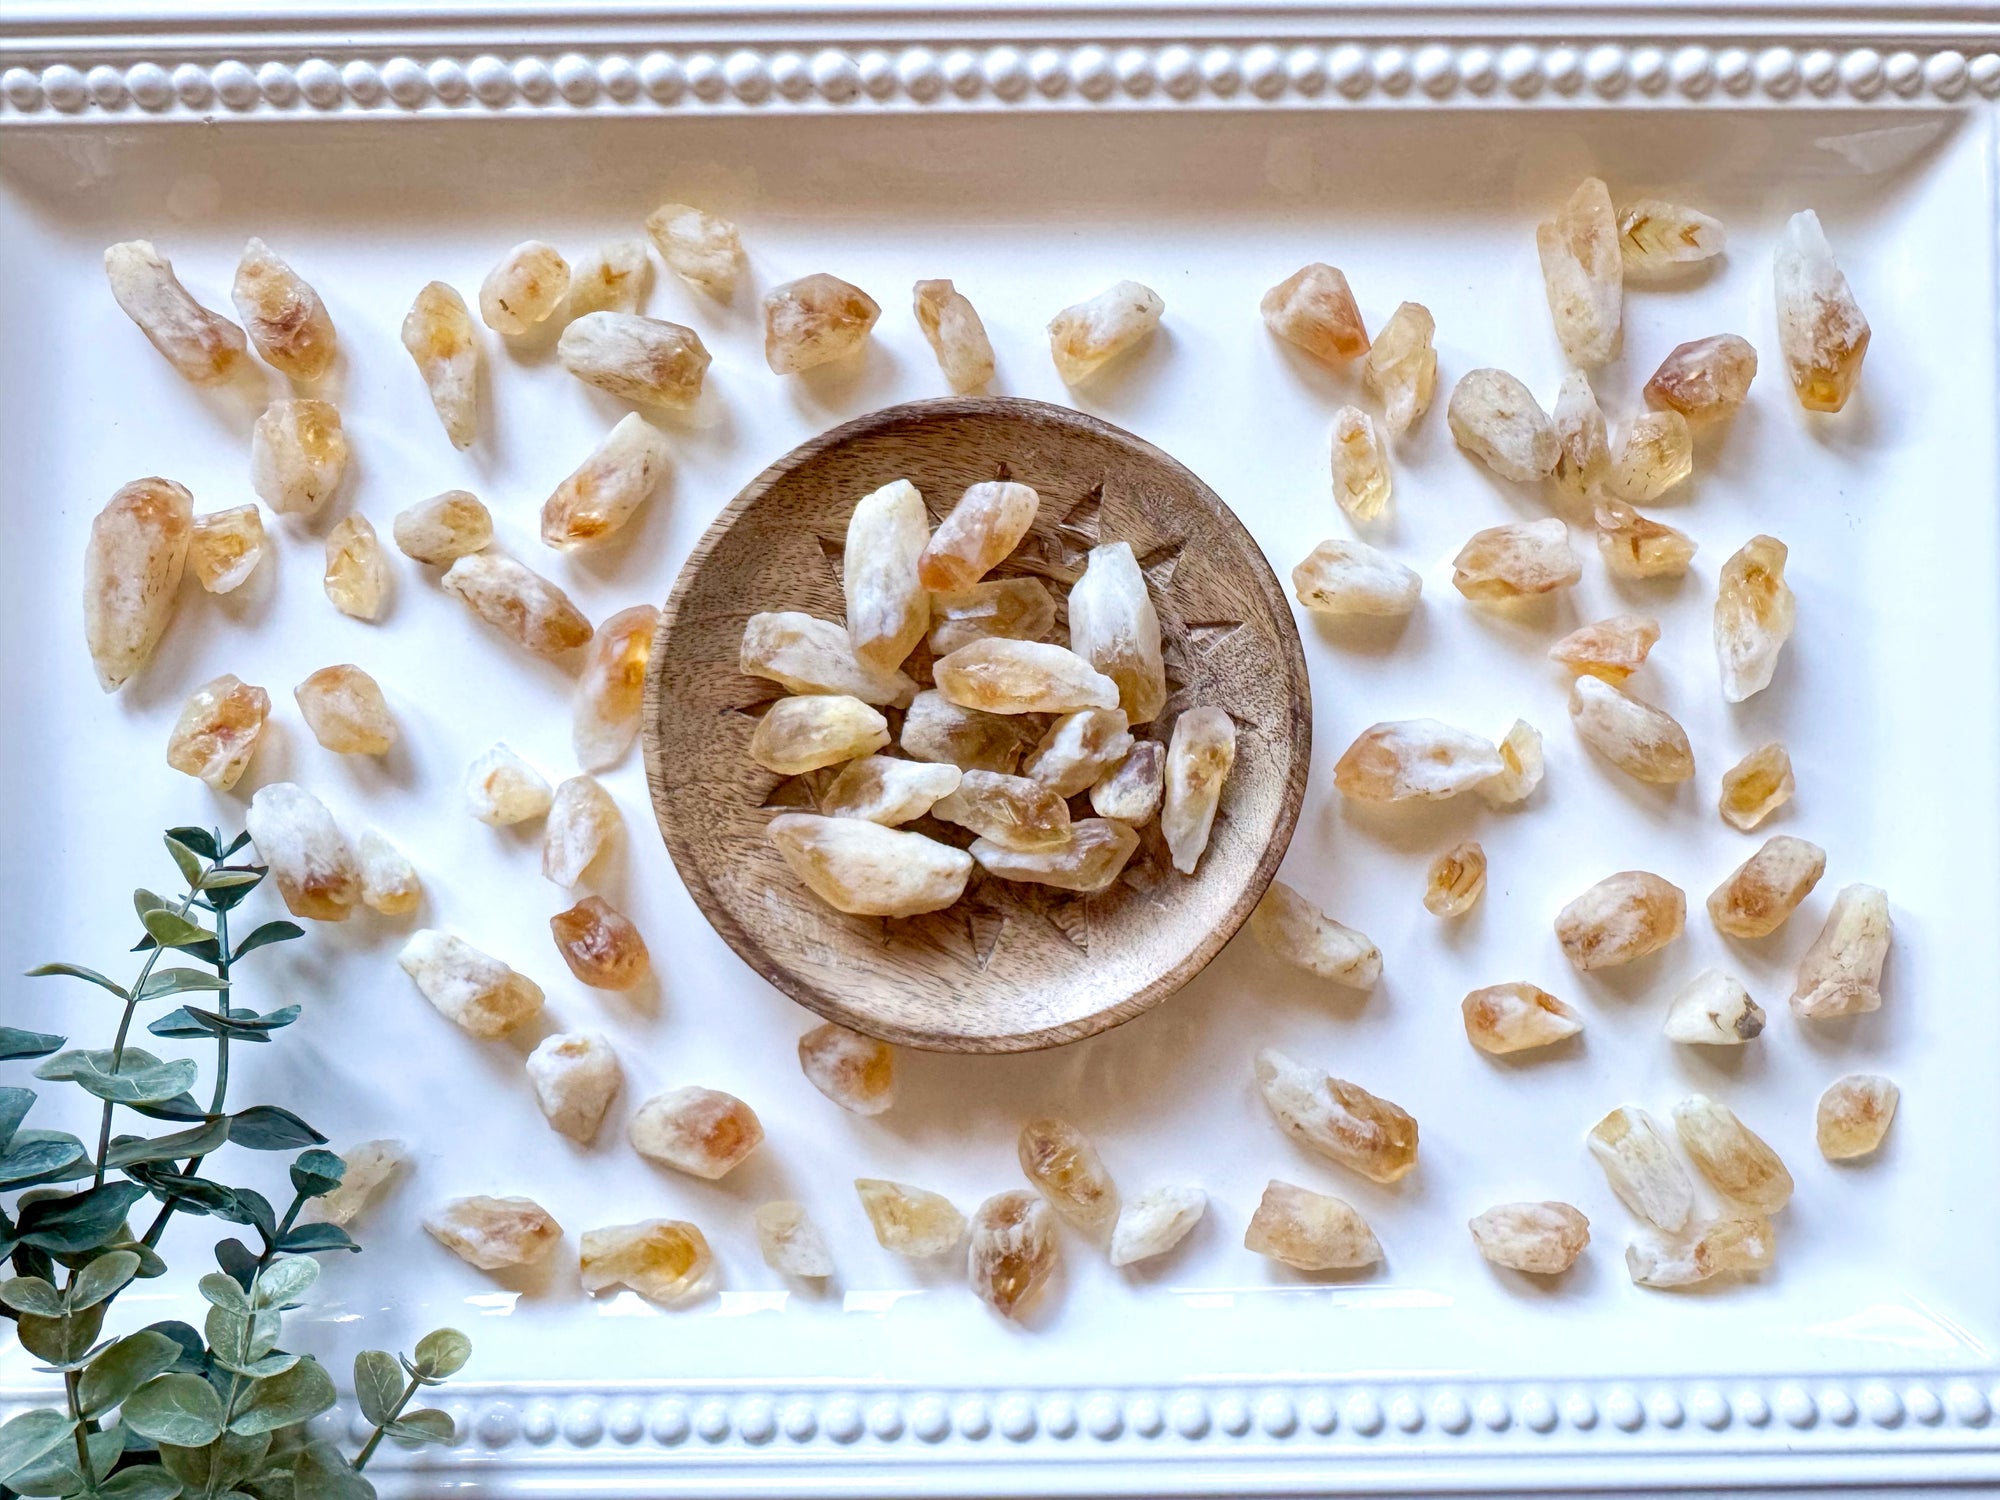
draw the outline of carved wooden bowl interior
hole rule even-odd
[[[693,551],[666,604],[648,669],[643,738],[652,799],[669,850],[698,907],[750,967],[808,1008],[854,1029],[912,1047],[961,1052],[1021,1052],[1071,1042],[1140,1015],[1195,975],[1245,921],[1278,867],[1297,818],[1308,771],[1311,715],[1305,665],[1288,600],[1255,542],[1214,492],[1168,455],[1116,427],[1066,408],[1006,397],[916,401],[873,413],[811,439],[764,471],[726,507]],[[795,878],[763,831],[778,810],[808,810],[839,768],[784,778],[755,765],[746,749],[758,718],[782,689],[738,670],[740,637],[751,613],[788,608],[842,621],[841,556],[849,513],[858,498],[899,477],[921,489],[935,523],[971,483],[1004,477],[1032,485],[1042,496],[1038,519],[1016,553],[988,576],[1040,575],[1061,599],[1099,541],[1128,540],[1142,564],[1162,623],[1170,699],[1158,721],[1134,731],[1166,741],[1178,712],[1204,703],[1224,708],[1237,724],[1237,754],[1206,852],[1192,878],[1173,871],[1155,819],[1118,882],[1091,897],[975,873],[964,897],[949,910],[902,920],[845,916],[825,905]],[[909,827],[963,847],[971,832],[924,817]],[[931,654],[921,643],[904,669],[929,687]],[[1052,639],[1066,640],[1061,609]]]

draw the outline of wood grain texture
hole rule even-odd
[[[1215,493],[1168,455],[1116,427],[1069,409],[1016,398],[972,397],[909,403],[862,417],[812,439],[767,469],[724,509],[691,554],[664,608],[648,669],[643,732],[650,791],[667,846],[695,902],[725,940],[759,973],[809,1009],[852,1028],[912,1047],[959,1052],[1022,1052],[1074,1041],[1137,1016],[1196,975],[1246,919],[1281,862],[1301,805],[1311,753],[1307,673],[1289,602],[1253,539]],[[782,690],[737,668],[743,625],[758,610],[794,609],[842,620],[841,559],[848,516],[858,498],[899,477],[922,490],[934,524],[970,483],[1008,476],[1040,492],[1040,515],[1017,552],[989,576],[1039,575],[1064,594],[1098,541],[1128,540],[1145,571],[1162,624],[1170,699],[1158,721],[1137,731],[1165,741],[1180,710],[1212,703],[1236,720],[1239,747],[1207,851],[1192,878],[1173,872],[1155,820],[1118,883],[1094,897],[995,879],[976,869],[964,899],[944,912],[902,920],[849,917],[826,907],[794,877],[763,831],[779,809],[810,810],[837,769],[783,778],[752,763],[746,749],[758,716]],[[964,845],[970,833],[924,818],[911,828]],[[905,669],[928,687],[930,655],[921,644]]]

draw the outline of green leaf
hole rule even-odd
[[[31,1088],[11,1087],[0,1087],[0,1150],[4,1150],[37,1101],[38,1095]]]
[[[125,1435],[122,1427],[114,1426],[87,1435],[86,1442],[92,1473],[87,1477],[80,1470],[73,1441],[61,1444],[35,1463],[17,1472],[7,1483],[8,1487],[30,1497],[68,1497],[83,1494],[95,1484],[95,1476],[108,1474],[122,1455]]]
[[[174,910],[177,904],[162,897],[146,888],[136,888],[133,894],[133,903],[135,912],[142,922],[149,912],[157,910]]]
[[[148,1001],[174,994],[189,992],[213,992],[229,989],[229,982],[211,973],[184,967],[177,967],[153,972],[141,987],[138,996],[139,1001]]]
[[[82,1142],[66,1132],[28,1130],[15,1133],[0,1156],[0,1188],[21,1187],[36,1183],[67,1180],[91,1174],[92,1168]]]
[[[174,911],[154,910],[146,913],[142,919],[146,932],[161,947],[186,949],[191,945],[214,939],[214,935],[199,925]]]
[[[258,1472],[272,1446],[270,1433],[239,1435],[226,1433],[219,1441],[204,1448],[184,1448],[171,1445],[160,1445],[160,1461],[189,1488],[206,1493],[213,1479],[214,1489],[223,1490],[240,1484]]]
[[[227,859],[232,856],[250,843],[250,834],[246,830],[240,833],[223,849],[218,857]]]
[[[312,1286],[319,1276],[319,1264],[305,1254],[282,1254],[268,1262],[253,1284],[250,1304],[258,1309],[282,1308],[294,1305]]]
[[[48,963],[26,971],[27,977],[65,976],[84,980],[102,987],[122,999],[130,998],[127,990],[100,972],[83,966],[66,963]]]
[[[51,1282],[41,1277],[29,1276],[15,1276],[0,1282],[0,1303],[19,1312],[56,1319],[62,1316],[64,1307],[61,1294]]]
[[[269,1431],[296,1422],[306,1421],[333,1406],[338,1398],[331,1378],[315,1360],[306,1358],[283,1373],[256,1383],[247,1402],[229,1425],[232,1432],[246,1434]]]
[[[237,946],[232,955],[232,961],[239,960],[251,951],[270,944],[303,937],[304,929],[297,923],[282,919],[264,923],[248,934]]]
[[[295,1226],[277,1238],[277,1248],[291,1252],[313,1253],[337,1250],[359,1251],[361,1247],[340,1227],[327,1223],[314,1223]]]
[[[233,1007],[222,1013],[195,1007],[181,1007],[149,1023],[147,1031],[163,1038],[186,1039],[210,1036],[226,1036],[232,1039],[261,1044],[269,1041],[268,1033],[293,1023],[301,1013],[299,1005],[280,1007],[262,1016],[251,1010]]]
[[[246,1313],[215,1305],[207,1315],[204,1326],[209,1346],[217,1360],[236,1368],[250,1366],[274,1349],[280,1330],[280,1318],[276,1312],[265,1311]]]
[[[203,1121],[208,1118],[208,1112],[187,1091],[166,1100],[143,1103],[135,1103],[128,1106],[136,1112],[149,1118],[175,1121],[194,1122]]]
[[[202,882],[204,892],[234,889],[247,886],[253,887],[261,881],[267,872],[264,868],[219,867],[209,872]]]
[[[66,1297],[69,1308],[75,1310],[91,1307],[113,1296],[135,1276],[140,1266],[140,1256],[131,1250],[110,1250],[93,1258],[74,1276]]]
[[[287,1150],[322,1144],[328,1139],[291,1111],[274,1106],[260,1105],[239,1112],[230,1118],[229,1138],[232,1143],[252,1150]]]
[[[224,1412],[221,1398],[207,1380],[191,1374],[169,1373],[154,1377],[134,1390],[121,1406],[121,1420],[124,1426],[158,1443],[171,1443],[185,1447],[198,1447],[211,1442],[222,1433]]]
[[[44,1056],[59,1049],[66,1039],[57,1035],[26,1030],[9,1026],[0,1026],[0,1061],[20,1060]]]
[[[386,1425],[384,1430],[390,1437],[412,1445],[435,1444],[450,1445],[456,1442],[456,1429],[452,1418],[444,1411],[432,1407],[405,1413],[400,1419]]]
[[[198,1065],[191,1059],[164,1061],[139,1048],[127,1047],[113,1069],[113,1049],[80,1049],[63,1052],[47,1060],[36,1071],[36,1077],[49,1081],[73,1081],[98,1098],[117,1103],[159,1103],[188,1090],[199,1076]]]
[[[216,1363],[233,1372],[251,1379],[264,1379],[286,1372],[304,1356],[290,1353],[272,1353],[239,1365],[216,1355]]]
[[[249,1300],[243,1289],[232,1276],[218,1272],[203,1275],[197,1284],[200,1295],[211,1305],[245,1315],[251,1310]]]
[[[225,1274],[231,1277],[246,1293],[257,1270],[259,1257],[239,1240],[228,1238],[217,1241],[213,1248],[215,1259]]]
[[[413,1361],[416,1372],[427,1383],[447,1379],[461,1370],[470,1358],[472,1347],[469,1337],[457,1329],[447,1327],[432,1331],[419,1340],[415,1348]]]
[[[202,1366],[206,1351],[205,1342],[200,1332],[187,1323],[176,1320],[163,1320],[149,1325],[143,1331],[160,1334],[174,1341],[181,1348],[181,1357],[177,1368],[191,1373],[198,1372]]]
[[[99,1487],[98,1494],[109,1500],[176,1500],[183,1490],[182,1482],[160,1464],[136,1465],[120,1471]]]
[[[309,1444],[299,1456],[294,1467],[294,1500],[375,1500],[375,1488],[365,1477],[355,1471],[343,1455],[329,1441],[318,1440]]]
[[[181,826],[168,829],[165,835],[167,839],[177,841],[202,858],[208,860],[214,860],[223,857],[218,851],[215,835],[209,830],[191,826]]]
[[[181,1174],[154,1163],[133,1163],[125,1169],[129,1177],[142,1184],[164,1202],[175,1202],[181,1211],[201,1215],[230,1208],[236,1203],[236,1195],[228,1188],[209,1179]]]
[[[116,1341],[92,1359],[81,1375],[78,1397],[84,1416],[100,1417],[146,1382],[173,1369],[181,1358],[181,1345],[159,1332],[141,1331]]]
[[[405,1385],[401,1369],[394,1355],[380,1350],[365,1350],[356,1355],[353,1368],[353,1380],[356,1397],[362,1416],[373,1426],[383,1426],[391,1420],[396,1407],[403,1397]]]
[[[47,1318],[24,1314],[17,1319],[17,1334],[23,1346],[52,1365],[64,1370],[79,1368],[87,1361],[103,1324],[105,1303],[90,1308],[74,1311],[57,1318]]]
[[[19,1213],[16,1234],[21,1241],[55,1253],[80,1252],[97,1248],[117,1234],[131,1205],[147,1192],[139,1182],[110,1182],[77,1194],[41,1199],[24,1206]]]
[[[201,963],[220,968],[223,961],[223,955],[217,940],[212,936],[178,945],[180,950]],[[130,951],[134,953],[149,953],[160,947],[152,936],[146,934]]]
[[[52,1409],[41,1409],[27,1412],[0,1426],[0,1482],[70,1438],[76,1424],[67,1415]]]
[[[230,1202],[210,1210],[216,1216],[230,1222],[257,1228],[266,1240],[276,1239],[276,1217],[271,1205],[262,1194],[247,1188],[228,1189]]]
[[[191,1129],[153,1138],[126,1136],[115,1139],[105,1158],[107,1167],[121,1168],[137,1163],[177,1160],[181,1158],[204,1156],[226,1143],[230,1137],[230,1125],[226,1118],[219,1118]]]
[[[166,847],[189,887],[199,887],[204,869],[203,857],[171,832],[163,838]]]
[[[341,1157],[326,1150],[305,1150],[290,1166],[290,1178],[296,1193],[307,1198],[323,1196],[334,1191],[344,1177],[345,1163]]]

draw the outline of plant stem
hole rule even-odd
[[[215,911],[218,958],[215,968],[223,987],[217,994],[219,1012],[226,1016],[231,1008],[230,970],[231,962],[228,932],[228,909],[224,907]],[[217,1064],[215,1084],[209,1114],[222,1114],[229,1077],[229,1036],[226,1030],[217,1034]],[[179,1199],[167,1198],[141,1241],[148,1247],[155,1247],[178,1206]],[[194,1177],[204,1159],[201,1155],[188,1159],[181,1171],[183,1177]]]
[[[351,1465],[357,1473],[363,1469],[376,1450],[389,1425],[393,1424],[401,1415],[419,1388],[419,1382],[413,1378],[408,1381],[402,1396],[388,1415],[387,1420],[377,1426]]]
[[[87,1436],[80,1406],[79,1395],[81,1371],[69,1370],[64,1373],[65,1388],[69,1413],[75,1425],[73,1433],[80,1472],[84,1479],[87,1492],[95,1490],[96,1483],[88,1448]],[[73,1284],[76,1274],[73,1270],[69,1281]]]

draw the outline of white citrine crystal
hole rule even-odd
[[[465,785],[468,809],[476,819],[492,826],[505,826],[544,816],[549,810],[554,792],[537,770],[503,743],[495,745],[468,768]]]
[[[526,1070],[542,1113],[557,1132],[586,1145],[595,1137],[605,1115],[622,1082],[622,1071],[611,1043],[599,1033],[584,1031],[549,1035],[537,1045],[526,1060]]]
[[[505,1035],[539,1014],[545,997],[540,987],[503,962],[484,953],[454,935],[425,928],[412,935],[399,954],[398,963],[412,978],[423,995],[439,1012],[477,1038],[489,1039]]]

